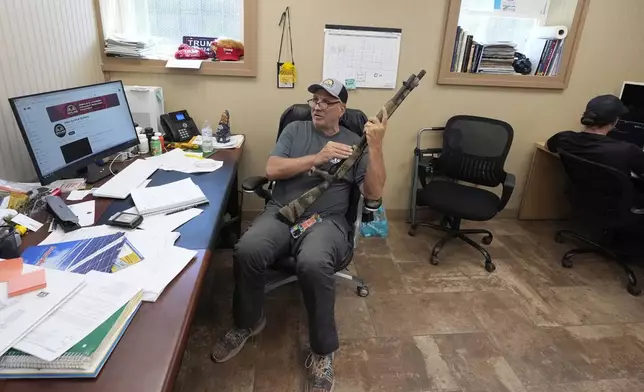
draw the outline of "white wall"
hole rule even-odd
[[[11,110],[7,98],[71,87],[103,81],[103,76],[100,68],[99,45],[92,0],[0,0],[0,178],[23,181],[36,179],[35,172]]]

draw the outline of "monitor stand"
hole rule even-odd
[[[82,168],[75,172],[64,176],[63,179],[80,178],[85,178],[87,184],[93,184],[98,182],[104,178],[112,175],[108,165],[99,166],[93,163],[86,167]],[[114,173],[118,172],[113,169]]]

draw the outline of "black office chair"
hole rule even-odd
[[[363,214],[366,221],[373,211],[364,211],[364,200],[358,187],[353,187],[350,196],[350,205],[345,216],[351,227],[347,240],[352,244],[350,252],[335,269],[336,277],[357,283],[357,294],[362,297],[366,297],[369,293],[368,287],[361,278],[340,272],[346,269],[352,260],[354,251],[359,237],[360,224],[363,220]],[[276,261],[269,271],[265,292],[269,292],[286,284],[296,281],[296,259],[292,254],[285,258]],[[245,179],[241,186],[244,193],[253,193],[264,199],[266,203],[272,199],[272,193],[273,183],[263,176],[256,176]],[[311,108],[305,104],[297,104],[291,106],[282,114],[279,125],[277,139],[288,124],[294,121],[311,121]],[[339,123],[358,135],[362,137],[364,126],[369,119],[362,111],[348,108]]]
[[[594,253],[614,260],[624,268],[628,279],[627,291],[636,296],[641,294],[636,277],[625,261],[633,253],[628,248],[629,244],[639,243],[628,237],[638,233],[642,228],[644,210],[632,208],[634,195],[633,184],[629,176],[614,168],[590,161],[566,152],[559,150],[559,155],[568,179],[566,193],[572,207],[575,219],[584,229],[584,233],[567,229],[558,231],[555,240],[561,244],[567,237],[582,243],[583,247],[570,250],[562,257],[562,267],[572,268],[573,264],[571,258],[580,254]]]
[[[443,246],[452,239],[458,238],[481,252],[485,259],[485,269],[492,273],[496,268],[488,251],[467,236],[471,234],[485,234],[481,242],[487,246],[493,241],[493,234],[485,229],[460,229],[462,219],[477,221],[487,221],[504,209],[515,187],[515,176],[504,171],[504,164],[513,140],[513,128],[508,124],[500,120],[464,115],[459,115],[449,119],[445,127],[421,129],[418,135],[418,144],[423,131],[443,131],[443,145],[441,150],[432,150],[431,153],[439,156],[428,163],[436,167],[427,171],[439,173],[441,177],[428,182],[418,191],[418,171],[423,155],[418,145],[415,150],[414,183],[412,190],[412,211],[409,235],[415,236],[418,226],[425,226],[448,233],[433,246],[430,260],[431,264],[437,265],[439,261],[438,254]],[[439,225],[425,222],[416,222],[415,209],[417,205],[425,206],[444,215]],[[503,186],[501,198],[487,190],[457,182],[458,181],[489,187]]]

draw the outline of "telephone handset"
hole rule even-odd
[[[186,110],[179,110],[181,111],[171,112],[160,116],[162,128],[165,135],[165,140],[176,142],[184,142],[189,141],[192,137],[200,135],[200,132],[194,121],[190,116]]]

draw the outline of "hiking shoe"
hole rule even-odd
[[[304,391],[307,392],[332,392],[334,388],[333,353],[323,356],[311,352],[306,360],[305,365],[308,370]]]
[[[211,355],[212,360],[217,363],[222,363],[237,355],[249,338],[258,334],[266,327],[266,319],[263,315],[262,317],[253,329],[242,329],[234,328],[228,331],[224,336],[219,338],[212,350]]]

